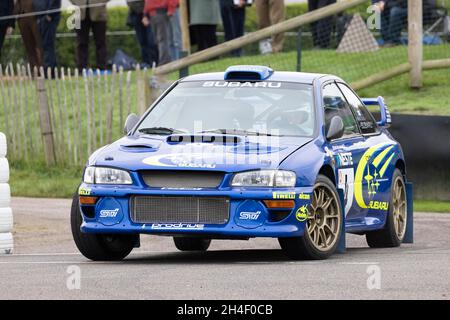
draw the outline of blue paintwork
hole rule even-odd
[[[208,145],[204,142],[203,163],[217,163],[214,168],[204,167],[179,167],[171,162],[170,156],[176,146],[167,140],[167,136],[134,136],[133,132],[117,141],[94,152],[89,159],[87,165],[114,167],[129,171],[133,181],[133,185],[123,186],[93,185],[82,183],[80,187],[80,194],[102,197],[95,207],[95,217],[89,218],[83,215],[84,221],[81,228],[84,233],[104,233],[183,234],[204,234],[231,237],[284,237],[303,236],[305,222],[297,220],[295,212],[304,205],[309,206],[313,187],[320,170],[326,168],[330,169],[334,176],[332,180],[341,191],[344,201],[342,205],[346,215],[345,232],[361,233],[382,228],[386,222],[387,212],[386,208],[376,208],[377,203],[389,203],[392,174],[395,169],[404,159],[400,145],[392,137],[384,126],[379,126],[377,134],[361,135],[329,142],[325,137],[324,114],[322,107],[322,88],[325,83],[334,82],[345,83],[341,78],[329,75],[288,72],[270,72],[268,68],[260,68],[261,78],[277,81],[295,82],[313,85],[316,109],[316,132],[312,138],[298,137],[280,137],[276,147],[272,146],[269,140],[254,136],[243,137],[237,145],[226,145],[219,151],[213,148],[208,152]],[[154,228],[150,225],[133,223],[129,218],[130,195],[222,196],[230,198],[230,217],[228,223],[221,225],[205,225],[202,229],[182,228]],[[170,190],[166,188],[149,188],[138,174],[139,170],[154,170],[225,171],[225,177],[220,186],[214,189]],[[285,189],[251,188],[234,188],[229,185],[234,173],[248,170],[277,168],[294,171],[297,175],[296,187]],[[344,172],[357,174],[360,162],[368,158],[369,168],[364,167],[364,178],[367,170],[380,170],[384,163],[390,160],[385,168],[383,177],[380,177],[376,193],[369,195],[366,180],[361,185],[363,207],[356,199],[356,184],[343,184]],[[277,222],[270,222],[266,219],[269,214],[261,200],[274,198],[273,192],[289,192],[295,194],[295,208],[284,220]],[[225,73],[210,73],[187,77],[179,81],[224,81]],[[241,160],[256,154],[254,164],[243,161],[233,164],[221,164],[219,159],[227,155],[232,155]],[[257,219],[251,222],[241,220],[239,216],[242,211],[262,212]],[[343,153],[351,153],[353,163],[347,163],[339,157]],[[376,169],[373,165],[374,159],[389,148]],[[108,217],[108,211],[117,209],[118,213],[113,217]],[[381,108],[385,108],[382,99],[376,99]],[[366,153],[373,148],[372,156],[368,157]],[[374,204],[371,209],[363,206],[369,206],[371,200]],[[155,104],[165,97],[164,93]],[[365,100],[374,104],[375,100]],[[183,154],[188,158],[194,155]],[[177,81],[168,91],[177,85]],[[144,163],[143,159],[151,159]]]

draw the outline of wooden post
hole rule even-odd
[[[408,47],[409,63],[411,64],[410,79],[410,87],[417,89],[421,88],[423,84],[422,77],[423,46],[423,8],[422,6],[423,0],[408,0]]]
[[[53,132],[52,128],[50,111],[46,92],[45,87],[45,78],[42,76],[37,78],[37,92],[39,100],[40,124],[44,147],[45,159],[48,166],[56,164],[56,156],[54,146]]]
[[[180,0],[180,6],[179,4],[180,12],[180,20],[182,35],[182,48],[186,55],[189,55],[191,51],[191,47],[189,29],[189,24],[188,5],[187,0]]]

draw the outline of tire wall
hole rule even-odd
[[[394,138],[401,143],[405,157],[406,163],[406,168],[408,180],[414,184],[414,197],[418,199],[450,201],[450,117],[442,116],[432,116],[392,114],[392,125],[389,129]]]
[[[10,187],[8,183],[9,181],[9,165],[8,161],[6,157],[7,153],[7,147],[6,138],[4,134],[0,132],[0,254],[9,254],[13,252],[13,238],[12,234],[13,224],[13,218],[12,211],[10,206],[11,196]]]

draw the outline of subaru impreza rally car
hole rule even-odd
[[[98,150],[91,155],[84,171],[83,180],[73,201],[71,220],[73,237],[78,248],[85,257],[94,260],[121,260],[140,244],[140,234],[171,236],[178,250],[207,250],[212,239],[248,239],[254,237],[277,237],[283,251],[292,259],[325,259],[335,252],[343,231],[365,236],[370,247],[399,246],[405,234],[407,214],[405,160],[400,146],[389,133],[390,115],[382,99],[360,99],[342,79],[331,75],[285,72],[277,72],[265,66],[234,66],[221,73],[201,74],[187,77],[176,82],[140,118],[130,114],[125,125],[126,136]],[[378,104],[381,110],[381,120],[377,122],[367,108],[369,104]]]

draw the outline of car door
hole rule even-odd
[[[388,169],[395,152],[393,144],[389,143],[389,139],[381,133],[373,117],[359,97],[351,90],[349,86],[343,83],[338,83],[338,85],[344,95],[354,114],[359,128],[364,138],[365,156],[355,169],[355,178],[354,189],[356,206],[366,208],[366,224],[371,225],[383,222],[381,213],[387,211],[388,206],[391,176],[389,176],[390,170]]]
[[[335,164],[335,172],[338,187],[344,191],[345,213],[347,224],[353,224],[358,225],[362,224],[367,213],[367,209],[355,205],[354,198],[354,187],[355,171],[358,164],[367,147],[365,140],[360,131],[353,113],[350,106],[335,81],[331,81],[323,85],[322,92],[324,115],[326,129],[328,129],[331,119],[335,116],[341,117],[344,123],[344,135],[340,138],[329,141],[327,141],[327,147],[333,155]]]

